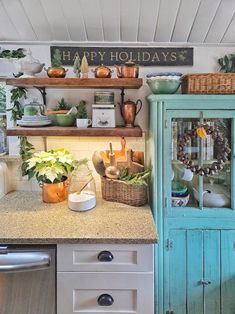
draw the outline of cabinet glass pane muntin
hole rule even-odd
[[[233,118],[234,112],[224,114],[216,111],[213,113],[193,111],[179,114],[179,112],[172,111],[167,122],[170,123],[170,135],[168,129],[168,136],[170,136],[169,151],[170,157],[167,161],[166,166],[166,171],[167,177],[171,179],[171,184],[168,185],[168,205],[174,210],[180,210],[190,208],[203,210],[208,209],[229,209],[233,208],[233,190],[232,192],[233,183],[231,179],[233,171],[233,166],[231,162],[231,153],[224,154],[224,145],[217,139],[213,139],[211,134],[207,131],[206,138],[200,139],[197,135],[193,135],[193,130],[202,125],[206,125],[210,126],[210,130],[219,130],[223,138],[227,138],[229,147],[233,149],[232,145],[233,141],[231,134],[234,127]],[[183,162],[179,160],[179,139],[190,134],[186,145],[183,146],[184,156],[193,163],[195,167],[200,167],[207,173],[203,176],[193,173]],[[221,163],[224,168],[218,172],[221,157],[225,159]]]

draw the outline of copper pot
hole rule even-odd
[[[120,66],[114,65],[117,70],[117,77],[120,78],[138,78],[139,72],[139,66],[137,65],[130,59],[125,64]]]
[[[66,71],[67,73],[68,69],[64,69],[63,67],[49,67],[48,69],[44,68],[44,69],[47,73],[48,77],[53,78],[64,78],[66,75]]]
[[[125,122],[125,127],[134,127],[134,123],[136,115],[138,114],[142,107],[142,102],[139,98],[136,102],[136,103],[130,100],[127,101],[122,104],[122,106],[120,103],[121,114]],[[139,105],[139,109],[137,109],[138,103]]]
[[[56,203],[61,202],[67,199],[68,195],[68,180],[65,180],[65,181],[57,183],[43,183],[42,186],[42,196],[43,202],[48,203]]]
[[[111,69],[107,67],[102,64],[102,65],[95,68],[94,71],[92,68],[92,72],[94,73],[95,78],[111,78],[111,77],[113,70],[111,70]]]

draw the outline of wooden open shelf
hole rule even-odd
[[[7,129],[7,135],[10,136],[81,136],[104,137],[142,137],[142,132],[141,128],[137,126],[132,128],[121,127],[111,128],[86,128],[68,127],[50,126],[48,127],[16,127]]]
[[[121,88],[130,89],[139,89],[142,85],[144,81],[140,78],[89,78],[85,79],[75,78],[38,78],[12,78],[6,79],[6,84],[9,85],[21,87],[31,87],[66,88],[98,88],[96,89],[104,88],[113,89],[118,88],[123,89]]]

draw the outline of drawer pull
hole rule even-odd
[[[98,257],[97,257],[100,262],[110,262],[112,261],[114,257],[112,253],[108,251],[101,251],[98,255]]]
[[[103,294],[101,295],[100,295],[97,301],[100,306],[111,306],[114,302],[114,300],[111,295],[107,294]]]

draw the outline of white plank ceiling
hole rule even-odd
[[[165,43],[226,44],[235,44],[235,0],[0,0],[0,42],[8,43],[15,42],[72,42],[87,43],[91,42],[104,43],[141,43],[146,44]]]

